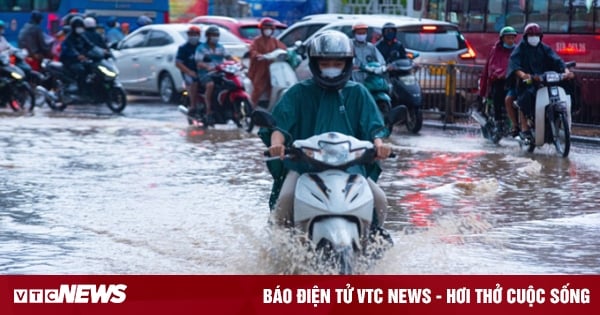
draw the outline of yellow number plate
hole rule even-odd
[[[430,75],[436,75],[434,76],[445,75],[446,73],[446,67],[444,66],[433,66],[429,68],[429,71]]]

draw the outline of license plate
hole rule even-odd
[[[438,76],[447,74],[446,73],[446,67],[444,66],[431,66],[429,69],[430,76],[431,75]]]

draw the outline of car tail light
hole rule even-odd
[[[467,48],[467,52],[464,53],[460,55],[460,58],[463,59],[467,60],[470,59],[475,59],[476,57],[476,53],[472,46],[471,45],[466,39],[465,41]]]
[[[426,25],[422,26],[422,31],[427,32],[433,32],[437,31],[437,26],[433,25]]]

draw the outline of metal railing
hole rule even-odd
[[[452,63],[442,64],[420,64],[415,72],[417,79],[421,85],[423,99],[422,103],[424,114],[436,115],[446,123],[454,123],[456,119],[469,117],[471,108],[476,105],[478,98],[478,81],[484,66],[478,65],[460,65]],[[563,85],[572,98],[573,122],[583,124],[600,124],[600,75],[600,71],[573,70],[577,79]]]

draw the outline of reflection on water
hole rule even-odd
[[[299,263],[305,249],[283,241],[266,227],[271,179],[263,164],[263,145],[257,137],[231,126],[222,126],[215,130],[187,129],[182,115],[147,109],[146,120],[133,115],[109,116],[67,113],[29,117],[4,115],[0,119],[0,273],[154,273],[253,274],[292,272],[303,273],[328,273]],[[600,243],[596,241],[600,218],[597,207],[600,203],[598,165],[590,160],[598,151],[574,149],[570,159],[562,159],[542,150],[534,155],[520,152],[517,144],[509,142],[500,147],[490,146],[471,135],[457,134],[450,137],[424,130],[420,136],[397,134],[392,138],[399,158],[383,162],[384,172],[380,181],[388,196],[391,207],[386,226],[393,234],[395,245],[382,259],[361,272],[387,274],[496,273],[600,273]]]

